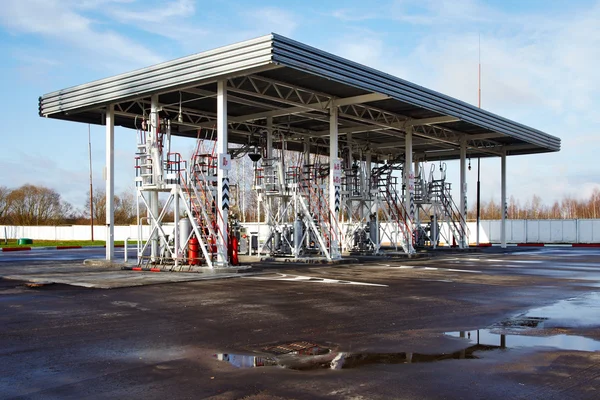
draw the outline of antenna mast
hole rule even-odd
[[[481,36],[479,33],[479,55],[478,74],[478,107],[481,108]]]

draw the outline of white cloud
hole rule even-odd
[[[380,16],[361,24],[359,16],[366,10],[346,9],[333,15],[340,21],[357,21],[354,27],[345,29],[346,34],[334,41],[334,52],[468,102],[477,105],[478,41],[481,32],[482,76],[482,104],[485,109],[563,138],[561,153],[508,158],[508,191],[524,202],[534,194],[542,194],[545,201],[550,202],[568,194],[578,197],[590,192],[598,183],[597,174],[590,173],[594,139],[598,135],[594,128],[600,121],[596,108],[600,99],[600,82],[597,71],[600,57],[600,1],[589,7],[572,8],[560,14],[542,10],[535,14],[502,11],[475,0],[447,1],[426,1],[407,0],[394,2],[386,11],[378,10]],[[408,45],[409,52],[405,54],[398,52],[397,39],[375,34],[351,36],[347,32],[377,23],[377,18],[387,25],[392,19],[414,26],[417,42]],[[499,161],[483,160],[483,200],[493,196],[499,200]],[[472,182],[469,201],[474,201],[475,190]],[[459,169],[456,162],[451,168]]]
[[[78,12],[72,2],[63,2],[56,0],[6,0],[0,10],[0,22],[8,28],[8,30],[16,33],[35,34],[47,39],[55,40],[60,45],[73,46],[96,61],[109,59],[117,63],[123,63],[133,66],[152,64],[162,61],[161,57],[146,47],[116,32],[109,30],[101,30],[93,20]]]
[[[269,32],[274,32],[286,36],[290,36],[295,31],[298,26],[298,19],[299,17],[290,12],[289,12],[282,8],[270,7],[258,8],[260,9],[249,11],[246,16],[252,21],[252,24],[260,28],[262,34]]]
[[[168,2],[161,2],[158,6],[150,7],[143,5],[143,3],[136,4],[135,9],[128,9],[121,7],[112,7],[108,11],[115,19],[127,22],[136,22],[152,24],[168,23],[168,28],[164,29],[159,25],[151,25],[156,31],[169,30],[178,25],[182,19],[189,18],[195,14],[195,2],[192,0],[176,0]]]
[[[126,25],[133,26],[138,29],[146,32],[173,40],[180,44],[186,45],[191,44],[196,45],[201,38],[206,38],[209,34],[208,30],[198,27],[198,21],[193,21],[196,12],[194,0],[175,0],[167,2],[161,2],[157,5],[148,5],[144,2],[140,3],[135,3],[132,8],[129,4],[107,8],[103,12],[112,19]],[[126,2],[133,4],[136,0]]]

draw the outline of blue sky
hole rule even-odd
[[[594,188],[600,188],[598,130],[600,123],[600,1],[518,1],[436,0],[330,1],[304,1],[100,0],[3,0],[0,10],[0,80],[3,94],[0,99],[4,113],[0,151],[0,185],[15,187],[27,182],[53,187],[77,208],[83,206],[88,186],[87,125],[43,119],[37,115],[37,97],[45,93],[272,32],[292,38],[379,69],[476,105],[478,41],[481,35],[482,79],[482,108],[562,138],[562,151],[558,153],[508,158],[508,193],[524,203],[537,193],[547,204],[566,195],[586,198]],[[116,129],[117,193],[133,187],[134,131]],[[482,200],[500,199],[500,160],[482,160]],[[104,128],[92,125],[94,184],[103,185],[104,149]],[[476,168],[467,174],[470,204],[474,201]],[[450,163],[448,176],[458,188],[458,163]],[[180,141],[184,152],[194,144]]]

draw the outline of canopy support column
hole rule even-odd
[[[506,199],[506,152],[504,151],[501,157],[501,206],[500,204],[502,217],[501,222],[501,248],[507,248],[506,239],[506,215],[505,211]]]
[[[405,234],[406,246],[409,255],[415,253],[412,240],[412,235],[414,227],[413,225],[415,218],[414,187],[414,180],[415,182],[413,167],[413,127],[409,125],[406,129],[405,142],[405,155],[404,180],[406,191],[404,208],[408,213],[406,220],[409,232]]]
[[[222,215],[218,220],[218,230],[217,239],[220,243],[220,248],[224,249],[228,249],[228,223],[229,201],[229,183],[228,172],[231,163],[228,152],[228,134],[227,111],[227,96],[226,81],[222,80],[217,82],[217,146],[216,150],[219,157],[219,162],[217,174],[217,215]],[[226,254],[219,252],[217,261],[221,267],[228,266],[228,262]]]
[[[330,108],[330,153],[329,157],[330,163],[329,186],[330,227],[331,231],[330,238],[330,254],[332,259],[338,259],[342,256],[339,251],[339,224],[338,217],[340,209],[341,165],[338,153],[338,109],[335,105]]]
[[[162,175],[160,172],[160,153],[161,149],[158,146],[158,138],[160,130],[158,117],[159,103],[158,95],[151,95],[151,102],[150,125],[150,136],[148,141],[150,144],[150,151],[152,162],[152,184],[157,188],[159,184],[159,179]],[[157,222],[154,218],[151,221],[151,231],[154,232],[151,237],[151,259],[153,262],[157,261],[159,254],[159,238],[158,229],[156,228]],[[159,194],[157,190],[152,190],[149,194],[151,213],[157,218],[159,215]]]
[[[467,206],[467,198],[466,165],[466,156],[467,150],[466,137],[463,136],[460,141],[460,211],[460,248],[466,248],[467,246],[466,228]]]
[[[111,261],[114,259],[114,105],[110,105],[107,107],[106,118],[106,191],[106,260]]]

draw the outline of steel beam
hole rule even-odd
[[[455,117],[447,116],[439,116],[441,117],[436,117],[419,119],[409,120],[406,124],[411,126],[430,125],[447,123],[460,121],[460,119]]]

